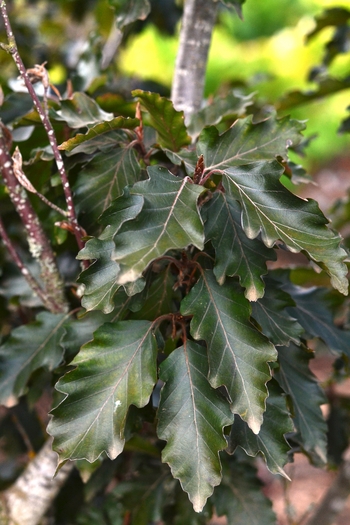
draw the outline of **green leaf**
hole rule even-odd
[[[70,128],[76,129],[97,124],[104,121],[110,121],[114,119],[114,114],[103,111],[95,101],[83,92],[75,92],[70,99],[60,101],[61,109],[56,112],[52,108],[50,111],[50,115],[56,120],[63,121],[67,123]]]
[[[186,493],[181,489],[180,483],[176,483],[175,487],[171,491],[171,505],[167,505],[163,514],[163,520],[165,524],[174,525],[208,525],[208,524],[213,516],[213,510],[209,500],[201,513],[196,513]]]
[[[256,469],[247,462],[235,461],[230,460],[228,463],[229,470],[224,470],[223,480],[220,486],[216,488],[213,496],[216,512],[219,516],[225,515],[229,524],[240,525],[276,525],[276,517],[272,509],[272,503],[262,492],[262,484],[258,478]]]
[[[110,133],[117,129],[135,129],[139,124],[139,120],[135,119],[118,116],[110,120],[99,123],[91,127],[86,134],[77,134],[72,138],[62,143],[59,147],[59,149],[74,154],[83,152],[86,153],[90,153],[98,149],[106,149],[111,147],[115,147],[116,139],[115,133]],[[117,138],[126,137],[124,133],[117,134]]]
[[[81,217],[85,219],[84,224],[88,230],[94,227],[99,216],[110,206],[112,201],[122,195],[125,186],[134,184],[140,178],[141,170],[140,166],[137,160],[135,151],[130,145],[126,145],[119,147],[115,144],[115,148],[104,151],[98,152],[93,158],[80,172],[75,185],[74,190],[77,205],[77,209]]]
[[[151,323],[144,321],[121,321],[116,323],[107,323],[94,332],[94,340],[85,345],[72,363],[78,367],[64,376],[56,385],[58,391],[66,394],[66,398],[52,411],[53,417],[48,427],[48,431],[54,438],[54,449],[58,452],[61,464],[68,459],[86,459],[92,463],[105,451],[112,460],[123,451],[124,441],[124,430],[128,409],[131,404],[141,407],[147,405],[156,380],[156,345]]]
[[[106,241],[98,239],[90,239],[79,253],[77,258],[82,259],[96,259],[87,270],[83,271],[78,278],[78,282],[84,285],[82,301],[82,305],[87,311],[100,309],[105,313],[111,312],[114,307],[114,303],[113,298],[120,286],[117,282],[117,277],[119,270],[119,265],[110,259],[115,245],[112,241]]]
[[[110,319],[100,312],[90,312],[86,313],[80,312],[80,317],[76,318],[77,319],[71,318],[65,324],[65,333],[61,341],[61,344],[65,351],[65,362],[70,361],[73,359],[83,345],[93,338],[93,332],[103,324]]]
[[[206,126],[218,124],[223,118],[228,116],[232,118],[242,117],[246,113],[246,108],[253,104],[253,99],[254,94],[244,95],[238,90],[233,90],[224,97],[220,96],[216,97],[205,107],[193,115],[192,115],[188,130],[191,135],[196,137],[203,129]]]
[[[149,180],[137,183],[130,190],[130,194],[143,195],[144,199],[143,209],[133,221],[125,223],[114,238],[115,248],[112,258],[121,266],[117,281],[120,285],[134,281],[139,278],[150,262],[163,255],[171,249],[183,249],[192,244],[202,250],[204,243],[204,237],[203,226],[197,206],[197,199],[206,188],[189,183],[186,179],[179,179],[163,168],[156,166],[148,167]]]
[[[156,129],[158,134],[158,139],[161,146],[175,152],[191,143],[191,138],[188,134],[184,121],[184,115],[183,111],[178,111],[174,109],[172,102],[168,99],[156,93],[146,92],[138,89],[133,91],[132,95],[140,100],[143,107],[149,112],[150,118],[150,125]]]
[[[290,285],[284,288],[291,294],[295,302],[295,306],[290,306],[289,311],[298,321],[309,336],[321,338],[331,351],[338,354],[344,354],[350,357],[350,334],[349,330],[342,330],[335,325],[332,314],[327,304],[328,300],[327,295],[330,291],[325,288],[314,288],[308,289]]]
[[[173,288],[175,281],[175,277],[172,273],[170,264],[156,276],[154,276],[149,287],[146,287],[142,300],[142,304],[141,308],[133,309],[139,297],[135,295],[129,309],[135,312],[132,316],[132,318],[150,320],[151,321],[162,315],[168,314],[177,310],[174,305],[174,301],[176,297]]]
[[[229,450],[232,454],[238,445],[250,456],[254,457],[260,453],[264,456],[268,469],[273,473],[281,475],[289,479],[282,467],[288,462],[288,453],[290,448],[284,436],[293,430],[293,424],[286,406],[286,402],[285,397],[276,383],[272,380],[269,384],[269,394],[266,405],[266,411],[264,415],[264,420],[258,435],[256,435],[248,428],[247,424],[237,416],[232,427],[229,442]]]
[[[306,452],[320,460],[325,464],[327,460],[327,426],[319,406],[327,402],[324,392],[320,387],[315,377],[309,369],[309,360],[314,357],[311,351],[307,352],[304,348],[292,344],[287,348],[281,346],[278,350],[280,368],[275,374],[275,378],[283,389],[291,398],[294,410],[294,421],[298,432],[295,438],[301,445]]]
[[[100,217],[99,222],[105,227],[99,238],[105,240],[112,240],[123,224],[127,221],[134,219],[140,212],[144,203],[144,198],[140,195],[130,195],[129,189],[125,188],[122,196],[114,201]]]
[[[203,154],[204,158],[205,170],[208,171],[249,164],[264,160],[271,160],[278,156],[286,158],[287,147],[298,145],[302,138],[301,132],[305,127],[304,123],[285,117],[278,120],[272,118],[256,124],[252,124],[252,116],[237,120],[231,128],[224,133],[220,135],[217,129],[213,126],[204,129],[199,137],[197,148],[198,155]]]
[[[117,28],[121,29],[127,25],[139,19],[144,20],[148,15],[151,9],[150,4],[148,0],[108,0],[110,5],[115,8],[116,16],[116,22]]]
[[[266,246],[271,247],[280,239],[293,252],[304,251],[316,262],[325,267],[331,278],[331,284],[346,296],[348,287],[347,275],[347,267],[343,262],[347,253],[339,246],[341,237],[326,227],[328,221],[321,212],[316,202],[312,200],[304,200],[289,192],[279,181],[283,169],[276,161],[257,163],[253,166],[241,166],[237,168],[227,168],[223,180],[223,184],[228,194],[240,201],[242,208],[242,226],[248,238],[253,239],[261,233],[261,237]]]
[[[160,365],[160,378],[166,383],[162,389],[158,413],[158,438],[168,441],[162,453],[162,460],[170,465],[173,476],[179,479],[183,490],[187,492],[196,512],[200,512],[203,508],[207,499],[213,492],[213,487],[219,484],[221,479],[221,468],[218,452],[227,446],[223,433],[223,427],[232,424],[233,418],[229,405],[207,382],[208,366],[206,348],[187,340],[182,347],[178,348]]]
[[[162,508],[164,504],[164,479],[165,477],[164,472],[151,471],[150,469],[144,473],[139,472],[137,477],[129,481],[123,481],[117,485],[112,494],[124,503],[124,508],[129,509],[130,515],[130,525],[145,525],[161,523],[162,512]]]
[[[234,8],[241,19],[243,18],[242,11],[242,6],[245,2],[247,0],[220,0],[222,3],[228,7],[232,7]]]
[[[349,88],[350,86],[350,79],[348,78],[340,79],[329,77],[319,79],[316,89],[308,90],[303,92],[296,90],[286,93],[281,99],[278,105],[278,110],[284,111],[294,107],[309,103],[315,100],[322,99],[326,97]]]
[[[326,9],[320,15],[315,18],[316,24],[315,28],[307,35],[307,42],[309,41],[321,31],[325,28],[331,26],[346,26],[347,22],[350,18],[350,12],[348,9],[340,7],[336,7],[334,8]]]
[[[291,340],[297,344],[300,342],[300,337],[304,332],[303,328],[294,317],[289,314],[286,308],[295,304],[289,294],[276,286],[277,282],[270,279],[266,279],[266,291],[264,297],[252,305],[252,314],[254,318],[260,325],[264,334],[276,345],[284,345],[288,346]]]
[[[52,370],[58,366],[63,358],[63,348],[61,341],[65,333],[64,324],[70,314],[53,314],[46,312],[41,312],[37,317],[35,321],[14,329],[8,339],[0,347],[0,403],[9,406],[15,404],[20,396],[25,392],[27,383],[32,373],[42,367]]]
[[[267,273],[266,260],[276,260],[275,251],[266,247],[259,239],[248,239],[241,226],[241,210],[238,203],[226,193],[216,192],[211,199],[203,208],[205,220],[205,230],[206,240],[211,240],[216,252],[216,257],[214,269],[214,273],[220,285],[225,281],[226,276],[239,276],[241,285],[246,288],[245,295],[249,301],[255,301],[264,294],[264,283],[261,276]]]
[[[196,340],[203,339],[207,342],[209,350],[209,380],[214,389],[224,384],[232,401],[232,411],[239,414],[248,424],[254,433],[258,433],[262,422],[267,394],[266,384],[271,377],[268,362],[275,361],[277,357],[275,348],[250,322],[250,306],[248,301],[244,298],[240,288],[233,280],[229,279],[220,287],[211,271],[203,271],[200,279],[181,303],[181,314],[194,316],[191,322],[191,334]]]
[[[126,221],[131,220],[136,217],[141,210],[143,205],[143,197],[138,195],[130,195],[128,190],[124,190],[123,196],[115,200],[112,204],[101,217],[100,221],[105,227],[99,239],[90,239],[76,257],[81,260],[95,260],[89,268],[81,273],[77,282],[84,284],[84,294],[82,300],[82,306],[88,310],[100,309],[106,313],[111,312],[114,308],[114,296],[120,286],[117,282],[117,278],[120,268],[116,262],[111,260],[111,256],[114,248],[113,238],[119,229]]]

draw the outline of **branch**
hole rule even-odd
[[[333,525],[337,516],[341,513],[345,506],[350,493],[350,459],[346,459],[342,464],[339,469],[337,476],[323,498],[315,512],[305,525]]]
[[[7,235],[3,223],[1,230],[1,235],[10,254],[35,293],[43,300],[44,304],[51,312],[56,313],[66,311],[66,304],[63,292],[63,284],[58,271],[54,254],[26,192],[15,176],[13,166],[13,160],[10,155],[5,137],[3,125],[0,125],[0,170],[12,202],[26,230],[30,253],[40,266],[42,279],[44,284],[45,290],[43,290],[30,274],[28,269],[24,267],[13,246]]]
[[[175,108],[184,112],[187,121],[193,114],[200,109],[202,102],[208,54],[212,32],[216,17],[217,3],[212,0],[186,0],[185,3],[180,38],[179,50],[177,56],[171,97]]]
[[[57,454],[51,450],[51,439],[49,439],[35,457],[29,464],[24,472],[10,488],[3,493],[0,504],[0,520],[3,525],[37,525],[43,517],[73,468],[73,463],[67,463],[60,469],[55,477],[54,476],[57,464]]]
[[[39,99],[34,89],[27,71],[19,54],[17,46],[8,15],[5,0],[1,0],[0,5],[0,12],[3,19],[8,41],[8,45],[1,44],[2,48],[11,54],[16,65],[35,106],[47,135],[53,152],[57,167],[62,183],[67,207],[68,215],[79,249],[84,248],[84,243],[82,240],[82,232],[77,220],[70,186],[64,164],[62,156],[59,150],[55,134],[47,113],[41,104]]]
[[[42,301],[45,307],[52,311],[59,311],[58,306],[56,305],[52,305],[50,301],[49,302],[46,294],[39,284],[23,263],[11,241],[7,233],[1,218],[0,216],[0,236],[2,239],[4,245],[23,276],[33,291]]]

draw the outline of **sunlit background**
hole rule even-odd
[[[256,91],[264,97],[267,102],[274,102],[285,92],[291,90],[310,90],[316,86],[312,83],[307,81],[308,73],[313,66],[320,64],[323,56],[323,46],[331,38],[332,28],[326,28],[309,43],[305,42],[306,35],[315,27],[314,16],[320,15],[324,9],[332,7],[343,7],[350,8],[350,1],[324,0],[247,0],[243,7],[243,22],[230,10],[221,9],[220,22],[215,29],[210,52],[206,84],[206,97],[216,93],[224,85],[228,85],[242,80],[250,84],[252,92]],[[346,108],[350,105],[350,89],[322,100],[316,101],[289,112],[296,118],[308,120],[306,136],[318,134],[307,149],[307,157],[302,164],[314,168],[342,152],[346,152],[349,145],[349,136],[337,134],[339,123],[347,114]],[[166,36],[153,26],[148,25],[142,33],[130,39],[127,47],[120,52],[119,63],[121,70],[129,75],[155,80],[167,86],[171,85],[172,77],[178,42],[178,33],[173,36]],[[330,66],[330,74],[343,77],[350,75],[350,54],[339,55]]]
[[[205,96],[209,97],[244,83],[245,92],[257,93],[262,102],[273,103],[290,90],[316,90],[317,84],[307,81],[311,68],[321,64],[325,45],[331,37],[334,28],[326,28],[307,44],[306,36],[315,26],[314,18],[328,8],[343,7],[350,9],[350,0],[246,0],[243,6],[243,20],[232,10],[220,5],[219,19],[213,35],[207,72]],[[114,16],[108,0],[51,0],[12,0],[12,14],[19,47],[26,64],[47,60],[52,83],[62,87],[77,71],[83,81],[74,83],[74,88],[85,90],[94,96],[96,87],[105,85],[109,73],[99,68],[99,55],[114,30]],[[169,96],[178,44],[180,10],[174,6],[174,0],[151,0],[154,16],[150,23],[138,23],[129,32],[129,36],[118,49],[112,61],[113,68],[128,94],[133,87],[154,90]],[[311,173],[337,156],[349,154],[349,134],[340,135],[337,131],[341,121],[348,116],[347,108],[350,104],[350,89],[287,111],[294,117],[307,121],[306,138],[318,134],[307,148],[303,164]],[[330,66],[329,73],[336,78],[350,77],[350,51],[337,56]],[[3,51],[0,55],[0,81],[4,85],[10,77],[17,78],[17,73],[10,58]],[[184,0],[176,0],[178,7]]]

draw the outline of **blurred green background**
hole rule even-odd
[[[178,44],[179,24],[182,0],[151,0],[152,13],[145,22],[138,22],[127,28],[125,37],[108,68],[100,68],[101,58],[107,40],[112,35],[115,22],[110,0],[50,0],[12,0],[10,13],[20,50],[27,67],[47,60],[51,81],[56,85],[64,85],[68,78],[72,78],[74,88],[87,90],[92,96],[103,84],[126,95],[135,88],[158,90],[165,95],[169,94]],[[326,8],[342,7],[350,9],[350,0],[246,0],[243,6],[243,21],[232,11],[220,4],[219,20],[213,35],[207,74],[205,96],[210,97],[243,83],[245,92],[256,92],[263,103],[273,104],[285,93],[292,90],[311,90],[316,88],[316,83],[307,81],[311,68],[322,63],[325,45],[333,33],[332,27],[325,28],[306,45],[306,36],[315,26],[314,17],[320,15]],[[336,156],[348,154],[349,134],[338,134],[339,123],[348,116],[347,108],[350,104],[350,90],[346,89],[325,99],[312,102],[284,112],[307,122],[306,137],[318,135],[306,149],[307,156],[303,161],[304,167],[313,172]],[[350,52],[338,55],[328,68],[328,74],[337,78],[350,77]],[[0,79],[5,91],[8,79],[18,77],[10,58],[3,51],[0,55]]]

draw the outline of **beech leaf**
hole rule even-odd
[[[249,239],[241,228],[241,210],[237,201],[225,193],[216,192],[213,197],[203,208],[206,240],[211,240],[216,252],[216,257],[214,269],[214,273],[220,285],[225,281],[226,275],[231,276],[238,275],[242,286],[246,288],[245,295],[249,301],[255,301],[264,295],[264,283],[261,276],[267,273],[266,260],[276,260],[275,250],[267,248],[259,239]]]
[[[279,474],[288,479],[289,478],[283,469],[288,460],[287,452],[291,449],[284,436],[294,429],[291,418],[286,406],[286,400],[277,384],[272,380],[269,384],[269,397],[267,398],[266,411],[264,415],[264,420],[258,435],[254,434],[243,420],[238,417],[235,420],[231,430],[229,441],[229,452],[233,453],[236,447],[239,446],[250,456],[254,457],[260,453],[264,456],[268,469],[275,474]]]
[[[114,248],[113,242],[94,238],[88,241],[83,249],[78,254],[78,259],[96,259],[89,267],[79,275],[78,282],[84,285],[84,290],[82,300],[82,306],[87,310],[101,310],[105,313],[110,313],[114,307],[113,296],[120,287],[117,281],[117,277],[119,270],[119,265],[110,259]]]
[[[246,421],[253,432],[257,434],[262,423],[267,393],[266,383],[271,377],[268,362],[276,361],[277,355],[274,347],[250,322],[250,304],[243,296],[241,290],[232,279],[227,279],[221,287],[210,270],[202,272],[201,278],[181,303],[181,313],[185,315],[194,315],[191,324],[191,334],[196,340],[204,339],[208,345],[209,365],[209,380],[214,389],[224,384],[232,401],[232,411],[240,415]]]
[[[327,399],[316,378],[309,369],[309,360],[313,357],[313,353],[303,348],[292,344],[287,348],[282,346],[278,350],[280,368],[275,374],[275,378],[283,389],[291,398],[294,410],[294,419],[296,428],[298,432],[295,438],[301,445],[306,452],[312,456],[316,457],[323,463],[327,463],[327,425],[323,417],[320,405],[326,403]]]
[[[187,340],[183,346],[173,351],[160,367],[160,377],[165,383],[162,389],[158,413],[158,438],[168,441],[162,453],[162,460],[170,465],[173,476],[179,480],[183,489],[187,492],[196,512],[200,512],[203,508],[207,499],[213,492],[213,487],[219,484],[221,479],[221,466],[218,453],[227,446],[226,440],[223,435],[223,427],[232,424],[233,418],[228,402],[216,392],[207,381],[208,367],[206,348]]]
[[[270,279],[266,279],[266,291],[264,297],[252,305],[252,314],[254,318],[260,325],[264,334],[276,345],[284,345],[288,346],[291,340],[298,345],[300,340],[300,336],[304,333],[304,329],[295,318],[291,316],[287,309],[295,304],[290,295],[277,286],[277,282]]]
[[[225,469],[222,484],[215,489],[213,497],[216,512],[219,516],[226,515],[229,524],[240,525],[276,525],[276,517],[273,512],[271,502],[262,492],[262,484],[257,475],[256,469],[246,461],[235,460],[237,454],[232,458],[225,462],[229,468]]]
[[[125,186],[134,184],[140,177],[141,173],[141,169],[136,157],[135,150],[128,145],[122,147],[117,145],[107,150],[98,152],[89,163],[80,170],[74,189],[77,205],[77,209],[83,218],[86,210],[86,216],[84,224],[87,229],[92,229],[96,226],[96,222],[100,215],[111,205],[112,201],[120,197],[123,193]]]
[[[37,316],[35,321],[14,329],[9,337],[0,347],[0,404],[11,406],[15,404],[20,396],[25,392],[28,381],[32,373],[42,367],[52,370],[58,366],[63,358],[63,348],[61,341],[65,333],[64,323],[68,319],[70,314],[54,314],[47,312],[41,312]]]
[[[131,194],[142,195],[144,199],[144,206],[135,219],[124,224],[114,238],[115,248],[112,257],[120,266],[117,282],[123,284],[137,280],[150,262],[163,255],[171,249],[183,249],[192,244],[202,250],[204,243],[204,230],[197,206],[198,197],[206,189],[201,186],[192,184],[185,179],[180,179],[171,174],[168,170],[157,166],[148,167],[149,179],[135,184],[130,190]]]
[[[83,92],[74,92],[72,96],[68,99],[60,101],[61,109],[56,112],[52,108],[50,111],[56,120],[63,121],[67,123],[70,128],[76,129],[97,124],[101,122],[113,120],[114,117],[112,113],[108,113],[102,110],[94,99],[91,98]]]
[[[130,308],[134,313],[131,318],[141,319],[154,320],[158,317],[172,312],[176,310],[174,303],[177,296],[173,289],[175,282],[175,277],[172,273],[170,264],[166,268],[153,278],[150,285],[144,289],[143,295],[140,307],[138,307],[139,301],[139,296],[134,296],[130,306]]]
[[[324,342],[333,353],[340,354],[344,353],[345,355],[350,356],[350,331],[341,329],[335,325],[332,314],[327,304],[327,297],[329,290],[325,288],[312,288],[308,289],[291,285],[286,287],[296,303],[289,307],[289,312],[296,318],[307,334],[311,337],[317,337],[323,340]]]
[[[94,260],[90,267],[81,273],[77,282],[84,284],[84,294],[82,300],[82,306],[88,310],[100,309],[105,313],[111,312],[114,308],[114,296],[120,286],[117,282],[117,278],[120,268],[118,264],[111,259],[114,247],[112,240],[119,229],[126,221],[131,220],[136,217],[141,210],[143,205],[143,197],[138,195],[130,195],[128,190],[125,189],[122,197],[116,199],[101,217],[100,221],[105,227],[103,231],[98,239],[94,238],[87,241],[84,248],[79,253],[77,258],[81,260]]]
[[[115,8],[116,16],[116,21],[117,27],[121,29],[127,25],[139,19],[144,20],[148,15],[150,11],[150,4],[148,0],[108,0],[109,4]]]
[[[58,148],[72,154],[81,153],[89,153],[98,149],[106,149],[110,147],[115,146],[116,140],[116,134],[111,132],[122,128],[133,129],[139,125],[139,120],[119,116],[112,119],[97,124],[89,128],[88,132],[84,134],[79,133],[61,144]],[[117,135],[118,139],[122,137],[125,139],[125,133],[121,133]]]
[[[285,158],[288,147],[298,145],[302,138],[301,132],[305,127],[304,123],[285,117],[279,120],[272,118],[256,124],[252,123],[252,116],[237,120],[231,128],[220,135],[217,129],[213,126],[205,128],[199,136],[197,151],[198,155],[203,154],[206,171],[249,164],[264,160],[271,160],[278,156]]]
[[[170,100],[155,93],[147,92],[140,90],[133,90],[132,95],[140,100],[143,107],[149,112],[150,118],[150,125],[158,132],[158,139],[161,146],[175,152],[191,143],[191,138],[188,134],[184,121],[184,115],[183,111],[177,111]]]
[[[238,199],[242,207],[242,225],[247,237],[254,240],[261,232],[261,238],[267,247],[272,247],[277,241],[281,241],[293,252],[305,251],[311,258],[325,268],[330,276],[332,285],[342,293],[346,295],[348,289],[347,268],[343,261],[347,254],[339,245],[341,239],[339,235],[326,227],[328,221],[324,216],[315,201],[302,199],[289,192],[279,181],[284,169],[277,161],[256,163],[252,166],[241,166],[237,168],[226,168],[223,184],[229,195]]]
[[[156,356],[157,350],[154,336],[152,332],[152,324],[146,321],[121,321],[114,323],[106,323],[95,332],[93,340],[84,345],[72,363],[78,367],[64,376],[56,385],[57,390],[67,396],[52,412],[53,416],[47,430],[54,438],[54,449],[59,455],[60,465],[68,459],[86,459],[90,462],[95,461],[103,451],[112,459],[116,458],[123,449],[125,440],[124,435],[125,422],[130,404],[140,407],[147,405],[156,380]]]

